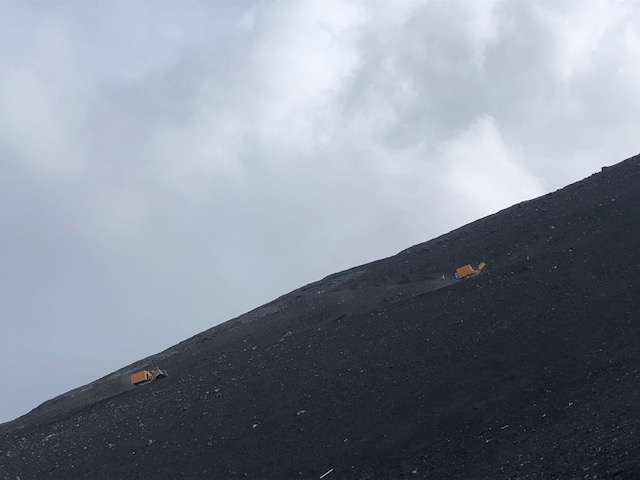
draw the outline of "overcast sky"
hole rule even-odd
[[[86,383],[328,274],[390,255],[520,201],[549,192],[640,152],[640,1],[426,1],[412,0],[312,1],[228,0],[193,2],[184,1],[1,2],[0,13],[0,363],[3,379],[0,395],[0,423],[23,414],[49,398]]]

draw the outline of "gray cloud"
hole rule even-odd
[[[456,2],[382,1],[178,2],[159,5],[97,3],[3,4],[0,28],[0,225],[2,232],[0,250],[0,361],[13,389],[1,392],[0,421],[8,420],[52,396],[89,381],[334,271],[389,255],[516,202],[548,192],[637,152],[640,64],[638,58],[640,9],[635,2]],[[42,377],[42,368],[59,374]]]

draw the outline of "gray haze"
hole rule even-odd
[[[640,152],[640,1],[328,1],[180,1],[172,2],[2,2],[0,8],[0,364],[4,378],[0,395],[0,422],[25,413],[43,401],[153,353],[325,275],[389,255],[508,206],[554,190]]]

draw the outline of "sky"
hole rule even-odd
[[[329,274],[393,254],[516,203],[548,193],[640,152],[640,1],[363,0],[72,1],[0,2],[0,366],[5,380],[0,395],[0,423],[22,415],[44,401],[100,377]]]

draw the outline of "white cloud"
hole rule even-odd
[[[553,35],[557,38],[556,62],[561,80],[568,83],[597,66],[597,60],[594,58],[606,50],[605,42],[609,42],[617,36],[612,31],[627,23],[627,19],[633,18],[634,10],[637,16],[637,6],[629,2],[614,2],[603,0],[594,0],[581,5],[578,9],[572,8],[576,4],[566,3],[536,4],[536,9],[543,22],[548,24]]]
[[[42,32],[24,40],[27,45],[20,45],[16,51],[7,51],[0,76],[0,130],[5,148],[11,151],[11,160],[22,164],[38,176],[51,175],[58,178],[75,178],[85,166],[82,145],[75,137],[81,132],[85,113],[83,102],[92,100],[78,78],[74,77],[75,69],[73,64],[70,40],[63,30],[55,27],[45,27]],[[42,52],[43,56],[35,60],[23,59],[31,49]]]
[[[637,152],[640,68],[638,59],[640,8],[633,2],[576,4],[572,2],[523,3],[498,1],[295,1],[271,2],[173,2],[150,9],[134,3],[11,4],[0,20],[0,225],[8,233],[1,242],[0,313],[16,322],[0,325],[0,346],[27,344],[55,364],[76,363],[104,343],[113,354],[103,354],[92,367],[69,372],[71,383],[38,387],[30,397],[3,403],[0,418],[14,415],[53,394],[149,354],[325,274],[391,254],[515,202],[551,190]],[[47,338],[34,345],[33,328],[46,328]],[[55,357],[52,346],[65,349],[66,358]],[[25,367],[24,379],[38,369],[36,364]]]
[[[503,32],[504,26],[501,24],[504,20],[499,17],[499,9],[505,0],[485,0],[487,1],[469,2],[465,4],[466,9],[462,10],[467,17],[464,23],[465,25],[463,30],[469,37],[471,52],[471,63],[481,72],[484,68],[486,51],[497,42]]]
[[[536,197],[545,193],[536,178],[524,168],[524,158],[514,149],[505,144],[495,120],[489,116],[483,116],[478,119],[463,133],[444,144],[441,156],[447,167],[446,181],[449,187],[476,217],[505,208],[522,200]]]

